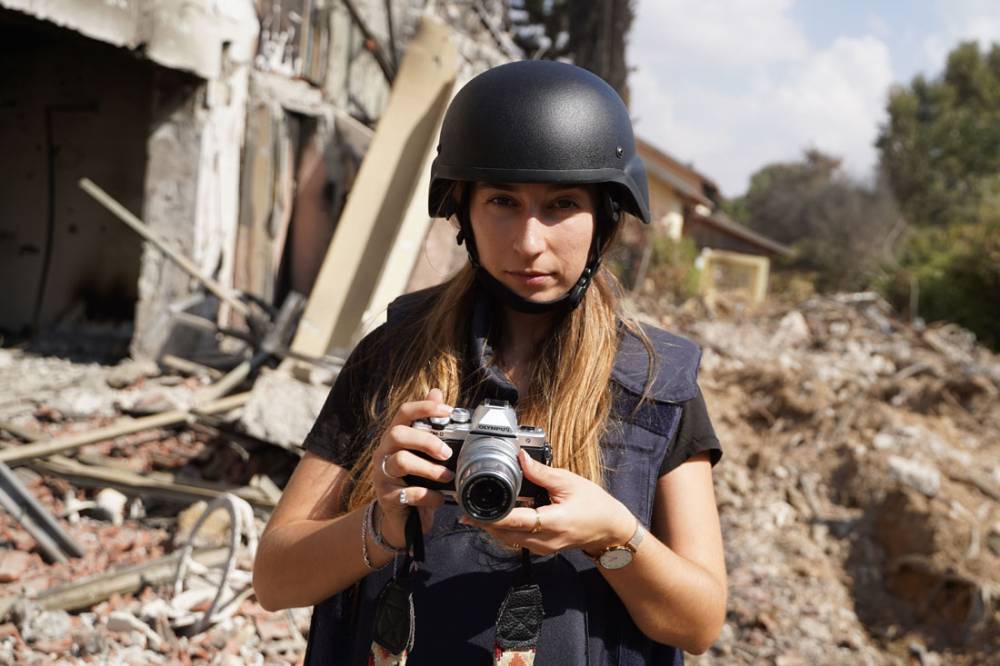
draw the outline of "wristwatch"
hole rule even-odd
[[[597,565],[605,569],[612,570],[620,569],[631,563],[643,538],[644,532],[641,522],[637,519],[636,528],[631,538],[625,544],[606,547],[599,555],[591,555],[585,552]]]

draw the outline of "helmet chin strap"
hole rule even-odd
[[[560,297],[547,301],[534,301],[522,297],[487,271],[480,263],[469,216],[471,187],[465,187],[459,204],[456,211],[460,227],[456,240],[458,244],[465,243],[470,263],[476,268],[477,281],[487,289],[496,300],[516,311],[527,314],[568,313],[576,308],[582,301],[601,264],[602,245],[600,230],[605,227],[603,217],[607,217],[612,224],[618,221],[619,209],[610,196],[604,195],[603,205],[598,213],[599,217],[596,224],[589,253],[588,261],[579,278],[572,288]]]

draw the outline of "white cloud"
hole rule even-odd
[[[1000,40],[1000,4],[995,0],[939,0],[938,10],[941,17],[940,30],[925,37],[923,43],[924,52],[928,66],[928,71],[936,73],[942,71],[949,51],[962,41],[974,40],[979,42],[982,48],[988,48],[991,43]]]
[[[636,116],[638,133],[716,180],[727,195],[742,194],[753,171],[772,161],[797,159],[805,148],[815,147],[843,157],[850,172],[865,177],[876,159],[873,144],[885,104],[885,96],[892,79],[888,48],[878,37],[839,38],[824,49],[813,48],[789,16],[792,2],[773,0],[762,3],[721,3],[643,0],[639,5],[629,62],[638,68],[630,80],[633,112]],[[719,53],[728,43],[734,47],[721,58]],[[714,16],[711,27],[698,25]],[[664,32],[657,32],[655,21],[664,26]]]
[[[645,55],[652,61],[669,62],[679,52],[702,63],[733,65],[749,63],[762,64],[798,58],[807,50],[807,42],[788,14],[795,0],[644,0],[639,3],[639,17],[632,29],[632,41],[642,42]]]

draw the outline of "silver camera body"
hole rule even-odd
[[[408,483],[442,491],[453,498],[469,516],[479,521],[490,522],[501,520],[517,505],[537,506],[548,503],[548,495],[544,488],[524,479],[517,455],[522,448],[535,460],[547,465],[551,464],[552,454],[543,428],[518,424],[514,409],[507,402],[486,399],[472,411],[456,407],[450,416],[420,420],[414,423],[413,427],[432,432],[452,448],[454,454],[446,461],[432,460],[451,469],[455,474],[454,482],[444,483],[414,476],[405,477]]]

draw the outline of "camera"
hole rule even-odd
[[[414,454],[446,467],[456,474],[453,482],[439,482],[411,475],[404,478],[408,484],[438,490],[453,498],[469,516],[479,521],[492,522],[504,518],[516,505],[539,506],[550,502],[546,490],[525,479],[517,458],[518,450],[523,448],[532,459],[547,465],[551,464],[552,454],[543,429],[534,426],[518,425],[514,409],[507,402],[486,399],[471,412],[467,409],[455,408],[449,416],[417,420],[412,427],[432,432],[454,450],[447,462],[434,459],[419,452]]]

